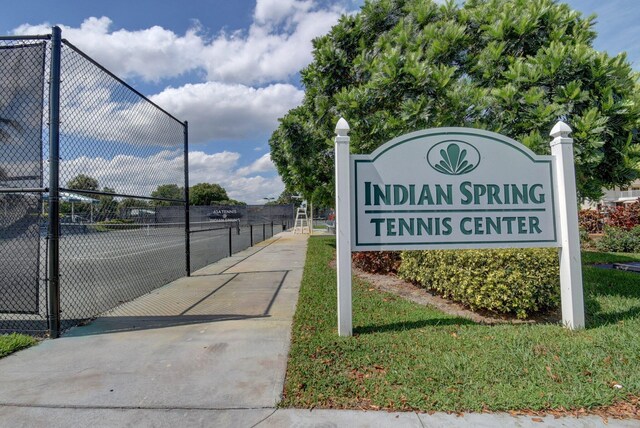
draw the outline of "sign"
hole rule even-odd
[[[216,207],[208,214],[209,220],[234,220],[241,219],[242,215],[237,208],[221,207]]]
[[[554,188],[554,164],[552,156],[538,156],[518,142],[493,132],[466,128],[437,128],[404,135],[385,144],[369,155],[351,155],[351,186],[352,250],[369,250],[530,247],[551,247],[560,245],[556,214],[556,192]]]
[[[562,320],[567,329],[584,328],[584,305],[573,149],[570,126],[560,121],[551,130],[551,156],[538,156],[521,144],[507,137],[488,131],[466,128],[435,128],[404,135],[388,142],[369,155],[349,155],[349,124],[341,117],[336,126],[335,150],[336,244],[338,331],[339,336],[350,336],[352,332],[351,255],[352,250],[380,250],[525,247],[559,247]]]

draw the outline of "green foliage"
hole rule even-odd
[[[298,198],[296,194],[292,192],[285,189],[279,196],[276,200],[269,201],[264,205],[288,205],[292,204],[295,206],[299,206],[302,202],[301,198]]]
[[[189,195],[190,205],[197,205],[201,206],[206,205],[217,204],[221,201],[225,201],[229,199],[225,189],[221,186],[217,184],[205,183],[199,183],[189,188]]]
[[[0,358],[4,357],[12,353],[31,346],[37,343],[37,341],[33,337],[14,333],[10,334],[0,335]]]
[[[152,197],[170,199],[180,200],[184,200],[184,188],[179,186],[175,184],[166,184],[160,185],[151,194]],[[151,201],[151,205],[156,206],[164,206],[179,205],[183,205],[183,202],[156,201]]]
[[[226,199],[228,200],[215,201],[211,203],[214,205],[220,205],[239,206],[243,206],[247,205],[245,202],[239,201],[232,199]]]
[[[629,230],[617,227],[605,227],[604,234],[596,243],[596,248],[600,251],[609,252],[640,253],[640,225],[638,225]]]
[[[282,119],[280,127],[275,131],[270,140],[271,152],[271,157],[275,164],[281,177],[289,189],[293,189],[307,200],[319,206],[332,206],[332,190],[326,185],[319,185],[332,182],[333,178],[333,151],[330,135],[323,135],[314,125],[314,120],[304,107],[292,110]]]
[[[540,323],[485,325],[443,313],[430,306],[416,304],[392,294],[383,293],[356,277],[353,282],[353,337],[337,337],[336,271],[326,267],[335,255],[335,239],[315,236],[309,239],[305,267],[293,324],[282,407],[368,409],[463,412],[500,411],[576,411],[580,413],[619,402],[625,403],[633,413],[633,400],[640,392],[640,289],[636,273],[598,269],[591,264],[625,261],[640,261],[640,254],[626,255],[583,252],[583,271],[587,329],[570,331],[555,323]],[[621,384],[623,389],[613,388],[614,384]],[[615,411],[623,408],[623,404],[615,406]]]
[[[536,312],[543,311],[557,307],[559,300],[559,274],[557,249],[493,249],[491,250],[450,250],[406,251],[402,253],[402,260],[398,274],[405,279],[416,283],[447,298],[465,305],[475,310],[480,309],[499,313],[514,314],[519,318],[526,318]]]
[[[100,217],[106,219],[111,218],[117,215],[117,209],[118,203],[115,201],[113,196],[107,195],[100,195],[98,198],[100,202],[99,203],[97,209]],[[106,193],[114,194],[115,190],[113,188],[105,187],[101,190]]]
[[[118,204],[118,209],[119,211],[123,209],[130,208],[148,208],[149,204],[146,200],[133,198],[123,198]]]
[[[520,141],[538,154],[549,154],[549,131],[560,118],[574,129],[577,179],[580,196],[598,200],[604,187],[623,185],[638,177],[637,164],[640,154],[637,131],[640,112],[638,77],[632,70],[624,54],[613,57],[593,49],[595,16],[587,17],[554,0],[471,0],[459,7],[455,1],[440,5],[430,0],[367,0],[358,15],[343,16],[327,35],[314,40],[314,61],[300,73],[306,92],[303,104],[287,113],[270,139],[272,158],[287,187],[318,203],[332,204],[333,159],[332,144],[336,122],[341,115],[349,121],[351,129],[351,149],[353,153],[369,153],[388,140],[407,132],[438,126],[469,126],[499,132]]]
[[[75,190],[88,190],[97,191],[99,188],[98,184],[98,180],[94,178],[84,174],[80,174],[67,182],[67,188]]]
[[[587,230],[581,228],[580,227],[579,232],[580,245],[582,249],[592,249],[594,246],[594,241]]]

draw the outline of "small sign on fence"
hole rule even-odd
[[[552,131],[552,156],[538,156],[518,142],[500,134],[471,128],[437,128],[410,133],[391,140],[369,155],[349,155],[348,123],[341,118],[336,127],[336,205],[337,227],[338,311],[339,335],[351,335],[351,250],[409,250],[529,247],[560,247],[563,322],[570,328],[584,327],[584,316],[577,216],[577,206],[571,132],[568,126],[560,121]]]

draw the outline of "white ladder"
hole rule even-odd
[[[293,232],[294,234],[299,233],[311,233],[307,215],[306,208],[299,207],[297,210],[296,215]]]

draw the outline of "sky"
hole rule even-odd
[[[304,93],[299,81],[299,71],[312,61],[312,39],[328,32],[342,14],[356,12],[362,4],[361,0],[158,0],[37,0],[21,1],[1,0],[11,4],[0,13],[0,35],[35,34],[50,33],[52,25],[59,25],[65,38],[176,117],[189,122],[190,154],[190,184],[209,182],[221,184],[231,197],[252,204],[260,204],[278,196],[284,188],[269,155],[268,139],[277,126],[279,118],[301,103]],[[587,15],[597,13],[595,48],[614,55],[625,50],[635,70],[640,70],[640,0],[568,0],[569,5]],[[108,159],[109,168],[118,169],[114,159]],[[157,159],[157,168],[163,168],[162,159]],[[89,165],[92,159],[82,159]]]

